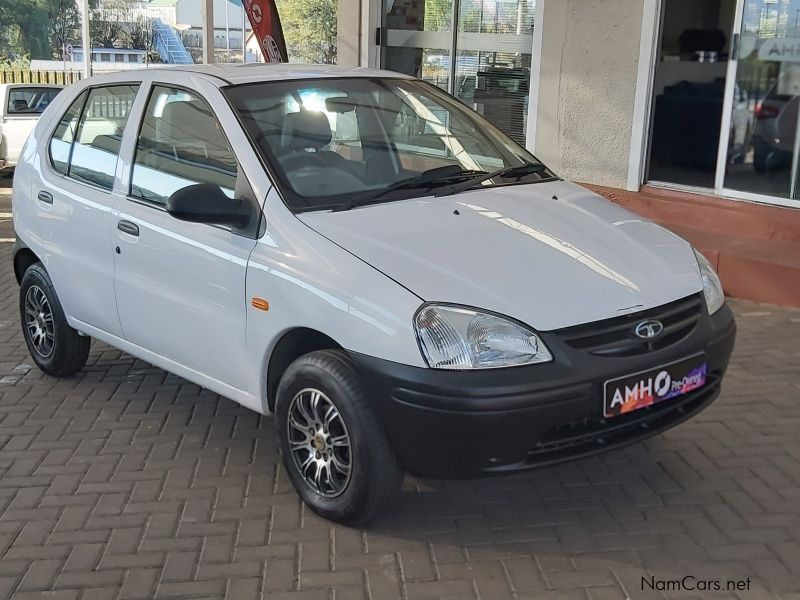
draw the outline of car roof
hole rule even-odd
[[[234,64],[215,64],[180,65],[147,69],[127,70],[123,72],[93,77],[92,81],[100,83],[104,80],[116,80],[122,77],[129,81],[146,72],[150,74],[158,72],[159,76],[172,71],[194,73],[211,77],[229,84],[240,84],[270,81],[282,81],[294,79],[377,77],[411,78],[410,76],[390,71],[360,67],[350,67],[330,65],[280,63],[266,64],[262,63]]]

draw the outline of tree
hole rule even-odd
[[[48,31],[49,17],[49,0],[1,0],[0,5],[0,58],[13,59],[28,56],[35,58],[50,58],[48,37],[41,33]]]
[[[155,48],[156,34],[154,23],[152,19],[140,14],[127,24],[127,34],[132,48],[146,51],[147,62],[160,62],[160,58],[157,53]]]
[[[50,48],[53,58],[64,60],[64,49],[67,44],[74,42],[80,38],[78,32],[81,25],[81,18],[75,0],[51,0],[51,9],[50,24],[49,28]]]
[[[120,12],[114,9],[97,9],[91,11],[90,20],[90,34],[92,47],[111,48],[126,34],[125,23]]]
[[[337,0],[277,0],[277,6],[281,19],[289,57],[293,61],[332,64],[336,63],[337,25]]]

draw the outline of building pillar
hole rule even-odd
[[[214,19],[213,0],[202,0],[202,7],[201,11],[203,38],[203,62],[207,64],[214,62]]]
[[[537,17],[541,46],[533,146],[538,157],[565,179],[615,188],[625,188],[628,184],[643,20],[656,18],[644,10],[646,0],[545,0]]]
[[[360,53],[361,39],[361,16],[362,9],[360,1],[350,0],[338,0],[337,5],[337,65],[357,67],[362,64]],[[376,0],[366,0],[367,2]]]

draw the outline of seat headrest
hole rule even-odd
[[[290,151],[304,150],[310,148],[318,150],[331,142],[332,136],[330,124],[325,113],[302,109],[298,112],[286,114],[282,132],[282,145],[285,150]]]
[[[159,134],[161,139],[169,138],[173,141],[178,140],[189,142],[194,141],[205,144],[207,149],[219,147],[224,149],[227,145],[213,115],[205,104],[196,100],[189,101],[178,101],[167,103],[163,110]]]

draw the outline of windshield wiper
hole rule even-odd
[[[413,177],[395,182],[384,188],[376,194],[364,197],[352,198],[332,210],[332,212],[344,211],[378,202],[395,191],[409,189],[424,188],[429,189],[441,185],[446,185],[455,180],[461,180],[465,178],[472,180],[476,176],[481,177],[489,174],[485,171],[473,170],[465,170],[453,165],[442,166],[424,171]]]
[[[497,177],[520,179],[528,175],[541,173],[547,170],[544,164],[527,162],[521,165],[503,168],[490,173],[480,174],[463,182],[452,185],[435,193],[435,197],[439,197],[456,194],[473,188],[485,181]]]

